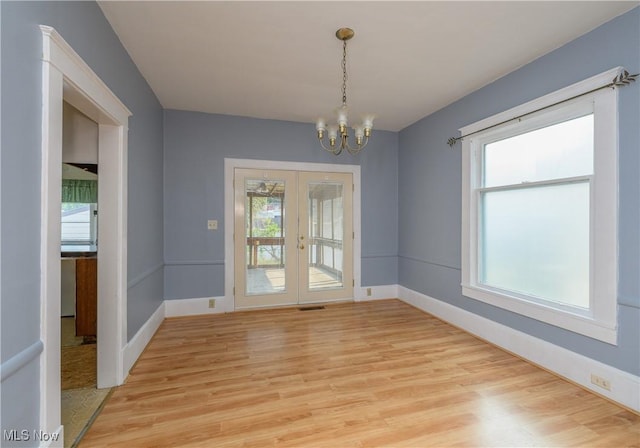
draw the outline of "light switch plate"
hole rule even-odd
[[[217,230],[218,226],[218,221],[216,220],[208,220],[208,229],[211,230]]]

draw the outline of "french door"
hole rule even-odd
[[[351,173],[307,172],[280,170],[236,169],[234,179],[235,209],[234,235],[235,265],[235,308],[264,307],[305,303],[312,303],[353,298],[353,240],[352,205],[353,182]]]

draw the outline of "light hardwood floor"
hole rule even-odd
[[[166,319],[132,371],[126,384],[114,391],[103,410],[82,441],[80,447],[213,447],[322,446],[326,447],[553,446],[608,447],[640,446],[640,417],[395,299],[362,303],[329,305],[323,310],[305,311],[286,309]]]

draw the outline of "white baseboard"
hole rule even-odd
[[[640,378],[629,373],[516,330],[407,288],[400,286],[398,297],[405,302],[523,358],[537,365],[555,373],[583,387],[635,411],[640,413]],[[609,381],[611,385],[610,392],[591,383],[591,374],[597,375]]]
[[[368,286],[358,287],[354,288],[354,301],[358,302],[363,301],[377,300],[394,298],[398,298],[398,284],[394,285]],[[371,295],[367,295],[369,288],[371,291]]]
[[[175,317],[208,314],[223,313],[233,311],[233,299],[229,300],[223,296],[218,297],[193,298],[187,299],[165,300],[165,317]],[[215,308],[209,308],[209,302],[211,299],[215,300]]]
[[[47,433],[39,433],[36,438],[36,434],[31,434],[35,440],[40,440],[39,448],[62,448],[64,445],[64,429],[62,425],[60,425],[55,432],[49,434]]]
[[[127,378],[128,373],[146,347],[157,330],[165,318],[165,303],[164,301],[127,344],[123,350],[123,365],[124,373],[123,378]]]
[[[174,317],[234,312],[235,310],[233,297],[219,296],[217,297],[191,298],[185,299],[165,300],[165,317]],[[362,301],[388,299],[398,297],[398,285],[381,285],[383,286],[359,287],[354,288],[354,302]],[[209,308],[209,299],[215,299],[215,308]],[[367,289],[371,287],[371,296],[367,296]]]

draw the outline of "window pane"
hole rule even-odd
[[[589,183],[580,183],[482,193],[483,219],[481,232],[482,256],[482,266],[479,279],[482,284],[584,308],[589,308]]]
[[[62,203],[61,222],[61,241],[64,243],[92,243],[91,226],[91,204],[85,203],[66,203]]]
[[[522,183],[593,174],[593,114],[585,116],[484,145],[484,186],[489,187]]]
[[[343,183],[312,182],[308,184],[309,228],[309,238],[308,242],[309,254],[308,262],[309,290],[332,289],[344,287],[343,282],[343,237],[344,233]]]
[[[285,240],[286,230],[284,226],[285,218],[285,180],[246,179],[245,184],[245,206],[246,270],[245,274],[246,280],[245,290],[247,295],[258,294],[275,294],[285,292],[287,286],[285,280]]]

